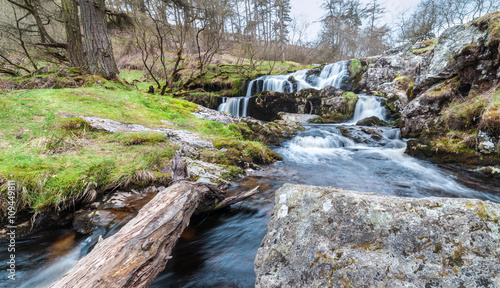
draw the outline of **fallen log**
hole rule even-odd
[[[188,225],[191,217],[198,207],[204,207],[211,206],[215,209],[223,208],[247,198],[256,193],[258,187],[248,192],[225,199],[222,195],[223,192],[212,185],[204,183],[195,183],[185,180],[179,180],[167,188],[161,191],[147,204],[139,211],[138,215],[123,227],[116,234],[98,242],[92,251],[78,262],[73,268],[50,287],[83,287],[149,287],[156,277],[164,268],[170,256],[172,250],[181,234]],[[177,152],[171,166],[176,167],[177,171],[173,170],[173,174],[182,178],[184,174],[184,170],[178,162],[183,160]]]

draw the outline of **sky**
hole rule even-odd
[[[325,14],[325,11],[321,9],[321,5],[325,0],[291,0],[291,4],[292,8],[291,13],[291,17],[306,18],[313,24],[309,28],[307,35],[309,35],[309,40],[313,40],[319,33],[321,29],[321,25],[318,20]],[[385,17],[380,20],[380,23],[387,23],[392,26],[395,19],[402,13],[415,7],[421,0],[377,0],[387,11]],[[367,4],[371,0],[360,0],[363,4]]]

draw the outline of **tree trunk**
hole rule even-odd
[[[119,72],[116,65],[110,40],[107,31],[106,23],[105,6],[104,0],[80,0],[80,8],[85,40],[85,48],[88,70],[91,74],[101,75],[107,79],[113,79],[117,78]]]
[[[223,192],[212,185],[203,183],[195,183],[185,180],[181,180],[161,191],[147,204],[139,211],[138,215],[123,227],[116,234],[98,242],[92,251],[78,262],[73,268],[50,287],[57,287],[72,288],[117,287],[124,288],[149,287],[159,273],[163,270],[178,239],[183,231],[188,225],[192,214],[199,208],[203,211],[220,209],[243,200],[253,195],[258,191],[258,187],[248,192],[224,199]],[[182,179],[187,176],[179,151],[171,163],[172,173],[175,178]]]
[[[73,0],[62,0],[61,5],[62,3],[63,16],[65,24],[66,38],[68,43],[67,48],[71,67],[86,67],[85,58],[83,50],[82,39],[80,24],[78,14],[78,10],[77,3]]]

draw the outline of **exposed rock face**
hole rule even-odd
[[[419,136],[421,131],[425,128],[429,121],[435,119],[445,105],[450,103],[454,98],[459,96],[461,94],[458,90],[460,84],[456,79],[452,79],[432,87],[407,105],[402,112],[400,124],[403,137],[414,137]]]
[[[286,184],[276,192],[274,212],[268,227],[268,232],[255,258],[256,287],[473,287],[500,287],[500,230],[499,226],[500,204],[468,199],[425,198],[421,199],[400,198],[328,188]]]
[[[450,28],[444,31],[439,38],[435,47],[430,53],[425,56],[420,64],[417,68],[415,78],[415,87],[420,88],[432,85],[440,81],[450,78],[458,74],[455,68],[455,56],[460,54],[463,49],[472,43],[478,43],[483,42],[486,38],[486,34],[480,31],[475,26],[459,25]]]
[[[466,25],[460,25],[446,30],[439,38],[434,48],[427,53],[415,71],[415,79],[413,87],[409,86],[406,93],[410,102],[402,109],[400,125],[403,137],[419,137],[409,141],[406,153],[416,157],[474,168],[485,166],[500,167],[500,91],[498,86],[500,77],[500,55],[499,51],[500,37],[500,12],[493,12]],[[398,101],[391,101],[394,107]]]
[[[321,90],[312,89],[305,89],[291,93],[283,93],[270,91],[259,94],[253,96],[249,103],[249,108],[253,116],[258,119],[270,121],[277,119],[281,112],[289,113],[308,114],[315,114],[320,116],[324,122],[336,122],[346,120],[353,116],[356,103],[358,99],[357,95],[351,92],[346,92],[332,86],[328,86]]]
[[[411,69],[410,64],[412,63],[404,59],[399,55],[392,55],[388,56],[381,56],[365,73],[359,85],[361,89],[372,91],[382,90],[384,84],[392,82],[396,78],[397,74],[408,74],[408,71]],[[389,90],[386,86],[385,90]]]

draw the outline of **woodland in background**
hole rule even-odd
[[[190,69],[191,76],[202,82],[206,80],[209,70],[222,61],[228,62],[238,68],[238,73],[247,74],[261,61],[292,61],[302,63],[325,63],[380,54],[387,49],[401,44],[434,38],[447,27],[462,23],[500,8],[500,2],[493,0],[422,0],[413,11],[401,14],[393,23],[380,23],[387,11],[375,0],[363,5],[359,0],[325,0],[322,5],[325,12],[321,19],[322,30],[315,40],[310,40],[306,30],[315,19],[292,19],[290,15],[290,0],[106,0],[11,0],[0,0],[0,73],[16,76],[35,73],[43,67],[58,65],[78,67],[80,72],[101,75],[107,79],[115,79],[119,69],[139,69],[146,72],[163,94],[167,88],[178,87],[182,69]]]

